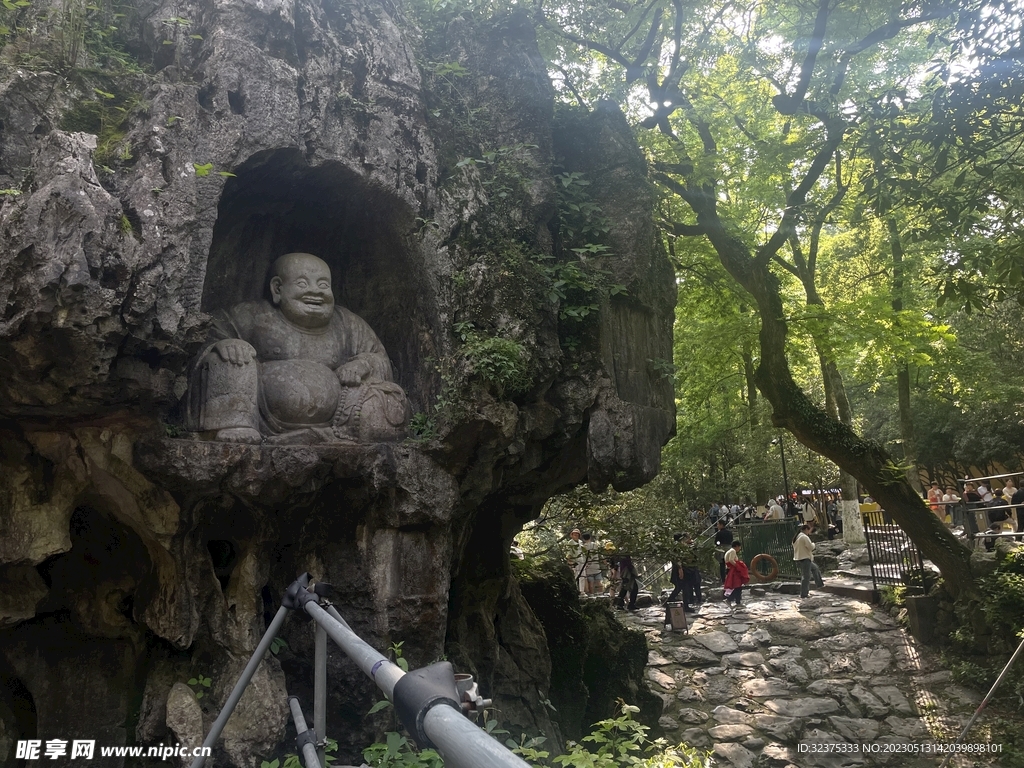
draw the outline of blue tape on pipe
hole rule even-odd
[[[380,666],[385,663],[386,660],[382,659],[376,662],[372,668],[370,672],[370,676],[375,679],[375,675]]]

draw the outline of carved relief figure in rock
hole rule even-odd
[[[216,316],[210,342],[198,357],[191,373],[189,397],[189,428],[215,440],[246,443],[307,444],[348,440],[366,442],[403,438],[410,411],[404,390],[394,382],[391,363],[384,347],[369,325],[354,313],[335,304],[329,265],[308,253],[289,253],[278,258],[272,266],[269,287],[272,301],[243,302]]]

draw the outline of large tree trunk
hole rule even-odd
[[[853,421],[852,410],[845,389],[844,381],[836,363],[827,356],[820,341],[815,337],[814,342],[819,358],[819,362],[822,373],[825,396],[826,411],[830,417],[839,421],[852,430]],[[859,502],[856,478],[840,466],[839,471],[840,501],[839,506],[843,524],[843,538],[849,545],[862,545],[867,542]],[[814,281],[814,275],[805,270],[800,277],[804,286],[808,305],[824,306],[824,302],[818,293]]]
[[[866,543],[865,534],[857,490],[857,480],[853,475],[840,466],[839,475],[839,482],[841,494],[840,508],[843,524],[843,540],[852,545],[862,545]],[[822,370],[827,389],[826,404],[829,416],[839,421],[852,430],[853,419],[852,410],[847,397],[842,377],[835,362],[828,360],[820,353]]]
[[[698,223],[713,244],[725,268],[756,300],[761,318],[760,342],[761,356],[755,375],[758,388],[773,407],[773,423],[789,430],[802,444],[827,457],[856,477],[920,548],[924,555],[939,567],[946,584],[954,596],[975,592],[970,567],[970,553],[930,511],[922,498],[914,490],[898,465],[880,446],[862,438],[851,428],[814,405],[794,381],[787,360],[785,346],[788,329],[778,280],[771,272],[766,258],[754,258],[745,244],[726,230],[714,209],[707,205],[697,205]]]
[[[898,409],[905,464],[908,479],[914,489],[923,496],[924,492],[917,462],[916,439],[910,405],[910,378],[909,367],[906,360],[899,360],[897,366]],[[904,278],[903,251],[898,224],[894,217],[890,216],[886,220],[889,236],[893,267],[893,290],[892,307],[897,316],[903,309]]]
[[[749,433],[752,440],[759,440],[759,416],[757,410],[757,389],[754,375],[755,371],[752,352],[745,341],[743,352],[744,373],[746,384],[748,403],[748,413]],[[768,488],[759,481],[755,488],[755,504],[760,508],[767,507],[768,497]]]
[[[905,362],[900,364],[897,373],[898,402],[899,418],[904,451],[904,462],[908,481],[918,494],[924,495],[925,491],[921,480],[917,457],[916,437],[913,422],[910,404],[910,378],[909,367]]]

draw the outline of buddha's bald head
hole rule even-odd
[[[327,264],[320,258],[312,254],[300,252],[293,252],[282,255],[273,262],[270,272],[271,279],[274,277],[283,277],[282,273],[299,268],[316,266],[327,272],[330,277],[330,270]]]
[[[331,287],[331,274],[329,266],[316,256],[306,253],[288,253],[275,260],[271,269],[270,289],[273,302],[279,307],[284,317],[292,323],[303,328],[321,328],[328,324],[333,313],[334,299]]]

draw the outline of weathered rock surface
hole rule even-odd
[[[165,722],[167,727],[174,735],[179,743],[191,749],[202,744],[205,736],[202,711],[194,692],[182,682],[177,682],[172,687],[167,697]]]
[[[737,644],[726,632],[717,632],[700,633],[696,633],[692,636],[695,640],[709,650],[715,653],[733,653],[739,649]]]
[[[443,656],[473,674],[509,722],[527,731],[557,732],[546,702],[553,663],[545,631],[510,575],[507,553],[512,537],[552,494],[581,483],[627,489],[651,480],[674,424],[671,380],[662,373],[672,354],[673,270],[655,242],[647,167],[622,115],[611,108],[555,113],[553,91],[526,17],[452,25],[443,43],[421,34],[391,1],[262,3],[156,1],[121,21],[115,45],[140,61],[131,71],[97,74],[106,64],[86,47],[70,65],[81,77],[56,77],[57,67],[0,66],[0,187],[21,192],[0,197],[0,482],[0,655],[31,723],[0,713],[3,734],[88,734],[109,745],[160,741],[174,729],[193,730],[194,710],[167,709],[174,684],[200,675],[214,680],[200,707],[207,729],[291,581],[303,570],[334,585],[337,607],[356,630],[380,649],[399,641],[413,666]],[[390,444],[305,446],[236,445],[183,438],[181,397],[214,310],[261,297],[270,261],[283,252],[314,252],[332,267],[337,301],[368,321],[390,354],[397,380],[418,412],[416,439]],[[219,747],[223,765],[256,766],[282,744],[286,688],[309,704],[313,640],[307,624],[290,616],[281,634],[288,648],[264,661],[256,678],[260,702],[245,700]],[[564,172],[581,174],[608,227],[607,250],[583,265],[626,292],[597,287],[574,299],[599,308],[577,323],[549,298],[554,266],[577,260],[562,229],[553,166],[557,154]],[[364,716],[375,698],[371,684],[336,654],[330,657],[330,714],[345,757],[355,757],[387,718]],[[456,95],[435,74],[436,61],[456,62],[470,73]],[[68,699],[60,680],[75,680],[82,700]],[[624,686],[645,695],[639,674]],[[611,686],[594,696],[623,695]]]

